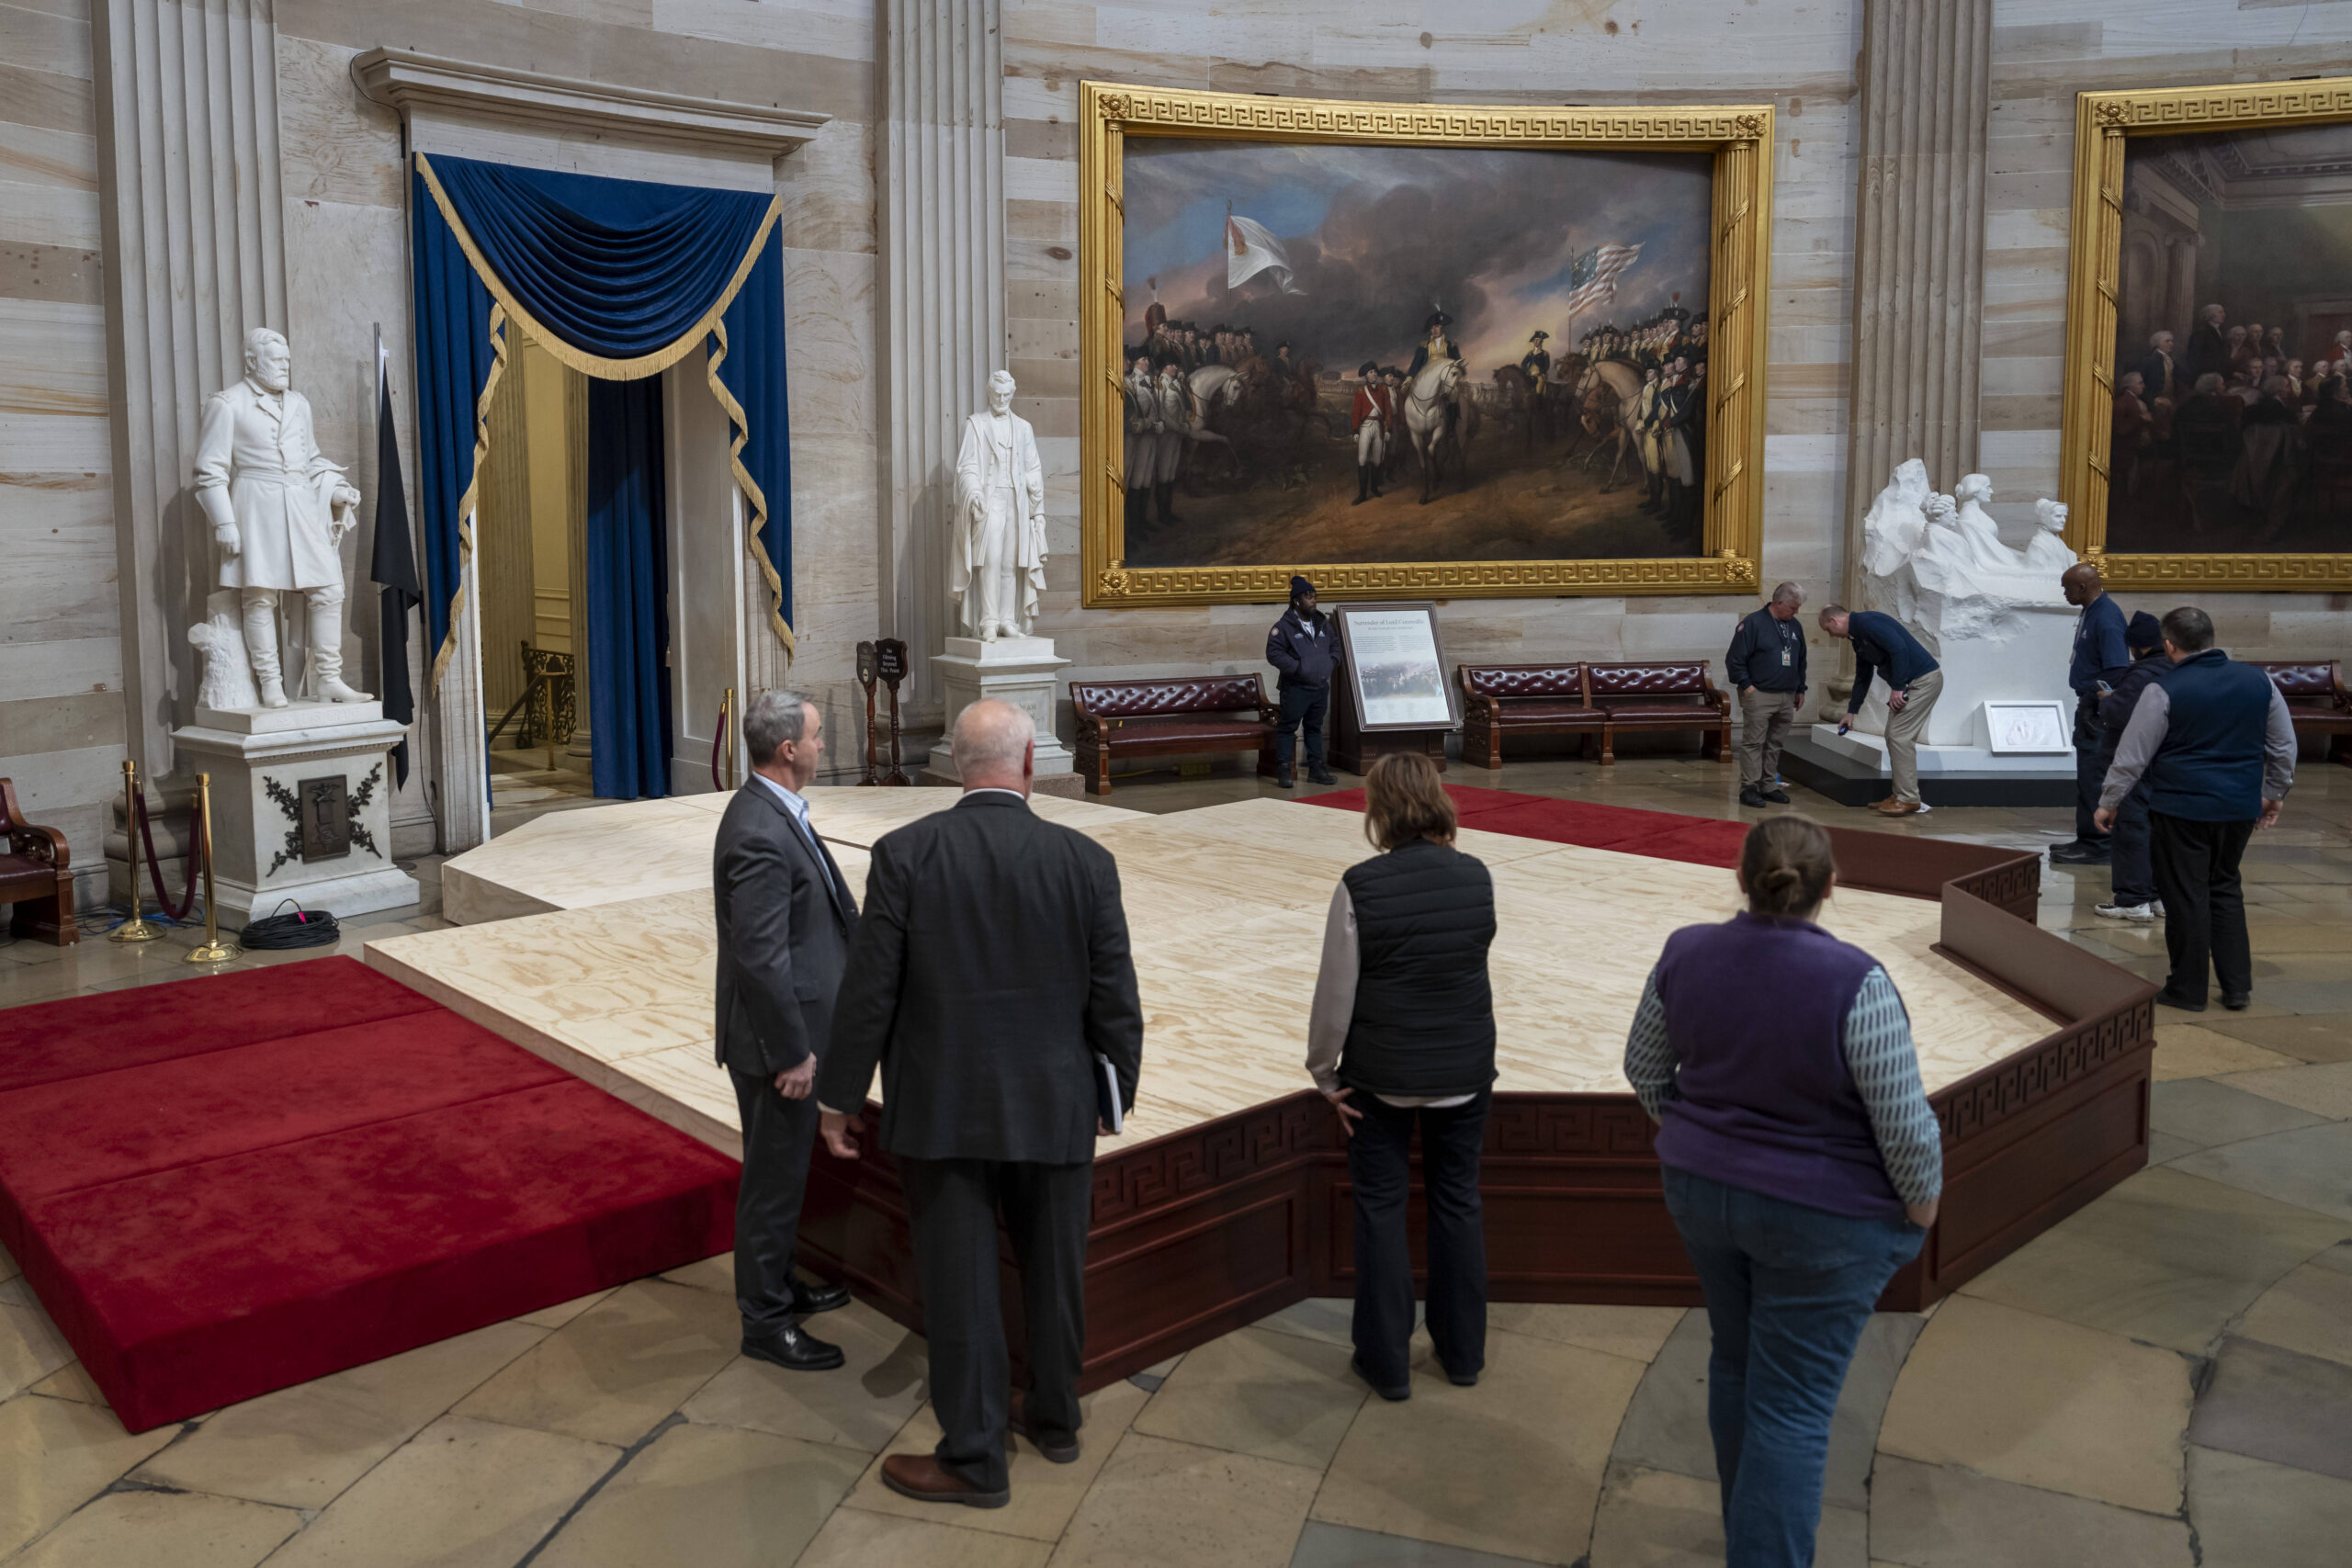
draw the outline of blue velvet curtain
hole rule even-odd
[[[585,539],[592,776],[595,795],[610,798],[662,797],[669,795],[672,721],[662,380],[654,378],[630,381],[594,380],[589,384],[587,484]]]
[[[773,632],[791,648],[788,426],[779,205],[774,196],[609,179],[417,154],[412,193],[421,448],[421,509],[426,546],[428,627],[437,676],[446,660],[464,555],[459,539],[487,432],[482,418],[502,355],[493,340],[505,321],[526,328],[562,362],[600,379],[631,381],[654,376],[689,353],[704,353],[709,383],[735,423],[733,475],[749,498],[751,528],[766,565]]]

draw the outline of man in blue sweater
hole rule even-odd
[[[1790,803],[1790,796],[1776,784],[1783,742],[1801,708],[1807,683],[1806,643],[1795,618],[1803,604],[1803,590],[1792,581],[1777,584],[1768,604],[1740,621],[1725,656],[1726,672],[1741,705],[1742,726],[1738,750],[1740,805],[1752,807]]]
[[[2106,777],[2097,815],[2100,829],[2112,829],[2121,802],[2146,779],[2154,879],[2165,908],[2170,975],[2156,1001],[2194,1013],[2206,1010],[2209,968],[2219,978],[2223,1007],[2242,1011],[2251,999],[2251,958],[2239,866],[2253,829],[2275,826],[2293,775],[2297,750],[2291,718],[2281,694],[2261,670],[2234,662],[2213,645],[2213,624],[2203,610],[2183,605],[2163,617],[2162,633],[2172,672],[2142,691]]]
[[[1884,736],[1892,777],[1892,795],[1871,807],[1885,816],[1905,816],[1926,810],[1917,782],[1917,748],[1942,684],[1939,663],[1897,619],[1878,612],[1853,612],[1834,604],[1821,610],[1817,623],[1829,637],[1851,639],[1857,665],[1846,718],[1838,727],[1840,735],[1849,732],[1853,716],[1868,699],[1873,680],[1883,673],[1889,686],[1889,716]]]
[[[2075,840],[2052,849],[2051,861],[2066,864],[2108,864],[2111,852],[2110,838],[2094,821],[2105,770],[2105,746],[2099,703],[2132,663],[2123,611],[2104,590],[2098,566],[2084,560],[2066,570],[2060,581],[2067,603],[2080,608],[2067,679],[2076,699],[2072,738],[2076,758]]]

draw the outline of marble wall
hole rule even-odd
[[[2054,493],[2058,479],[2062,382],[2076,93],[2087,91],[2352,74],[2352,2],[2272,6],[2251,0],[2142,0],[2122,8],[2097,0],[1995,0],[1988,175],[1982,434],[1984,469],[2008,500]],[[2352,594],[2205,593],[2196,599],[2213,615],[2221,644],[2245,658],[2341,657],[2352,651]],[[2180,595],[2129,595],[2128,607],[2163,613]]]
[[[88,0],[24,0],[0,6],[0,765],[32,819],[66,831],[83,901],[103,902],[103,829],[119,789],[125,724],[109,440],[96,123]]]
[[[1116,613],[1081,609],[1079,591],[1076,104],[1080,79],[1306,96],[1436,102],[1647,104],[1770,101],[1777,105],[1763,568],[1765,580],[1797,579],[1817,598],[1833,590],[1840,569],[1854,199],[1854,71],[1861,0],[1780,0],[1766,8],[1705,4],[1439,6],[1410,0],[1181,0],[1150,7],[1003,0],[1011,357],[1047,468],[1051,560],[1043,624],[1079,677],[1258,667],[1275,604]],[[1734,622],[1753,598],[1632,598],[1455,601],[1442,610],[1448,655],[1462,660],[1720,657]]]

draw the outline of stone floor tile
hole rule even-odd
[[[1457,1388],[1424,1368],[1416,1372],[1408,1402],[1367,1401],[1331,1465],[1312,1516],[1320,1520],[1550,1562],[1571,1562],[1585,1551],[1611,1443],[1645,1369],[1632,1359],[1508,1333],[1492,1333],[1486,1372],[1476,1388]]]
[[[2184,1172],[2184,1162],[2143,1170],[1961,1288],[1962,1293],[2190,1354],[2209,1352],[2226,1325],[2270,1286],[2310,1258],[2352,1235],[2352,1221],[2334,1219]],[[2205,1095],[2234,1093],[2199,1081],[2168,1086]]]
[[[1612,1466],[1597,1511],[1589,1568],[1710,1568],[1724,1562],[1724,1545],[1718,1483],[1673,1473]],[[1817,1525],[1815,1561],[1818,1568],[1863,1568],[1868,1557],[1868,1517],[1859,1509],[1825,1506]]]
[[[857,1480],[866,1458],[854,1450],[763,1432],[681,1423],[662,1432],[608,1481],[569,1519],[534,1561],[535,1568],[635,1568],[662,1563],[690,1563],[695,1568],[760,1568],[794,1562]]]
[[[75,1359],[33,1385],[28,1393],[98,1406],[106,1406],[107,1402],[81,1363]]]
[[[836,1509],[793,1568],[895,1568],[901,1564],[924,1568],[1044,1568],[1053,1549],[1050,1543],[967,1529],[930,1519],[903,1518],[847,1507]]]
[[[2154,1084],[2150,1110],[2150,1127],[2205,1148],[2311,1124],[2327,1119],[2270,1097],[2231,1086],[2249,1078],[2265,1078],[2278,1073],[2304,1073],[2314,1069],[2299,1066],[2251,1074],[2232,1074],[2227,1080],[2210,1077],[2181,1078]]]
[[[2293,979],[2265,983],[2257,980],[2255,998],[2294,1013],[2340,1013],[2352,1010],[2352,980]]]
[[[2352,1061],[2339,1062],[2230,1075],[2217,1082],[2323,1118],[2339,1121],[2352,1119]]]
[[[610,1445],[452,1415],[432,1424],[351,1486],[270,1561],[271,1568],[405,1568],[423,1562],[437,1568],[512,1568],[622,1456]]]
[[[2170,1168],[2188,1172],[2338,1218],[2352,1218],[2352,1122],[2326,1122],[2203,1151],[2178,1160]]]
[[[27,1393],[0,1404],[0,1559],[47,1531],[178,1435],[179,1427],[169,1426],[136,1435],[127,1434],[110,1410]]]
[[[2297,1058],[2202,1028],[2195,1023],[2170,1021],[2205,1015],[2176,1014],[2173,1010],[2158,1008],[2157,1044],[2152,1057],[2153,1077],[2159,1082],[2298,1065]]]
[[[1888,1403],[1880,1435],[1881,1450],[1930,1463],[1963,1465],[1988,1475],[2158,1514],[2177,1513],[2182,1494],[2180,1434],[2189,1423],[2189,1366],[2181,1355],[1964,1294],[1947,1299],[1916,1342]]]
[[[2197,1152],[2200,1146],[2187,1140],[2160,1132],[2151,1131],[2147,1163],[2152,1167],[2165,1164],[2182,1156]]]
[[[2210,1385],[2199,1398],[2188,1431],[2191,1443],[2352,1481],[2352,1367],[2233,1336],[2224,1343]]]
[[[1332,1344],[1352,1346],[1351,1327],[1353,1304],[1351,1297],[1310,1298],[1259,1320],[1253,1326],[1267,1330],[1318,1339]],[[1417,1329],[1424,1308],[1417,1301],[1415,1312]]]
[[[2188,1516],[2198,1533],[2204,1568],[2343,1568],[2352,1533],[2352,1482],[2219,1450],[2192,1446],[2188,1456]]]
[[[305,1521],[297,1511],[222,1497],[136,1490],[104,1495],[75,1513],[10,1563],[10,1568],[95,1568],[107,1564],[155,1563],[175,1568],[254,1568],[300,1529]]]
[[[927,1398],[926,1346],[920,1337],[859,1302],[814,1320],[810,1329],[843,1348],[844,1368],[820,1373],[797,1372],[739,1356],[681,1407],[688,1419],[701,1424],[743,1427],[850,1447],[870,1455],[881,1451]]]
[[[1655,1357],[1689,1309],[1547,1303],[1491,1303],[1487,1314],[1490,1327],[1647,1361]]]
[[[2352,1061],[2352,1013],[2289,1015],[2265,1018],[2227,1018],[2214,1021],[2206,1026],[2214,1032],[2312,1063]]]
[[[1318,1469],[1155,1438],[1133,1429],[1123,1438],[1080,1506],[1050,1561],[1052,1568],[1188,1568],[1209,1562],[1224,1568],[1285,1568],[1322,1478]]]
[[[733,1299],[653,1279],[627,1285],[544,1339],[458,1404],[457,1413],[625,1447],[639,1439],[737,1356],[741,1331]]]
[[[1297,1336],[1245,1328],[1190,1351],[1135,1420],[1134,1430],[1151,1436],[1310,1467],[1319,1472],[1329,1463],[1368,1393],[1349,1370],[1350,1349]]]
[[[594,1292],[537,1311],[520,1314],[516,1321],[548,1330],[561,1328],[582,1313],[600,1303],[613,1292],[610,1289]]]
[[[733,1254],[731,1250],[703,1258],[659,1276],[673,1282],[721,1292],[732,1296],[734,1292]]]
[[[2248,1339],[2352,1367],[2352,1271],[2314,1261],[2289,1273],[2253,1304],[2237,1325],[2235,1333]],[[2352,1254],[2352,1245],[2335,1250]]]
[[[20,1294],[0,1299],[0,1399],[5,1399],[40,1382],[74,1359],[74,1353],[28,1288]]]
[[[1692,1310],[1653,1362],[1621,1424],[1611,1453],[1615,1464],[1693,1476],[1713,1483],[1718,1478],[1707,1418],[1706,1378],[1711,1339],[1707,1313]],[[1826,1501],[1832,1506],[1860,1508],[1868,1505],[1868,1483],[1881,1419],[1896,1376],[1928,1318],[1911,1314],[1875,1314],[1866,1326],[1834,1413],[1825,1482]]]
[[[138,1479],[153,1483],[308,1509],[322,1508],[381,1461],[543,1337],[544,1331],[509,1321],[225,1407],[139,1472]]]
[[[944,1514],[953,1514],[956,1526],[1049,1542],[1059,1540],[1087,1492],[1149,1395],[1123,1380],[1082,1397],[1081,1457],[1069,1465],[1048,1462],[1029,1443],[1008,1438],[1012,1499],[1002,1509],[951,1508],[905,1498],[891,1491],[881,1482],[878,1459],[867,1468],[845,1505],[905,1517],[937,1520]],[[888,1452],[932,1452],[942,1436],[932,1408],[926,1404],[892,1440]]]
[[[5,1247],[0,1247],[0,1283],[17,1279],[21,1273],[21,1268]]]
[[[1874,1558],[1911,1568],[1976,1568],[1996,1563],[2011,1568],[2190,1568],[2197,1562],[2185,1522],[1979,1475],[1957,1466],[1928,1466],[1888,1454],[1882,1457],[1873,1475],[1870,1513],[1870,1548]]]
[[[1440,1543],[1338,1526],[1310,1519],[1301,1529],[1289,1568],[1525,1568],[1528,1560],[1476,1551]]]

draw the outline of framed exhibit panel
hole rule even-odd
[[[2070,727],[2060,704],[2053,701],[1988,701],[1984,704],[1990,750],[1996,754],[2020,754],[2062,753],[2073,750]]]
[[[1751,592],[1758,581],[1772,122],[1770,105],[1591,109],[1331,102],[1083,83],[1080,102],[1082,596],[1089,608],[1283,601],[1294,571],[1312,576],[1326,600]]]
[[[1359,733],[1457,729],[1460,722],[1457,690],[1447,681],[1434,604],[1424,603],[1373,605],[1341,604],[1332,612],[1344,655],[1345,696]]]
[[[2079,95],[2062,461],[2071,545],[2099,560],[2108,585],[2119,589],[2352,591],[2352,77]]]

